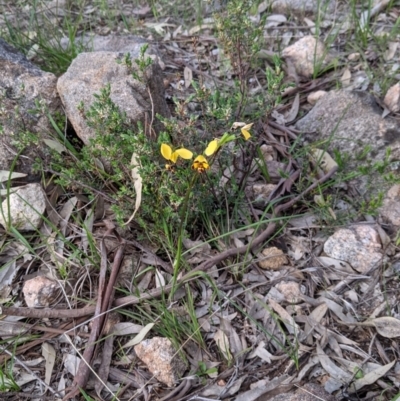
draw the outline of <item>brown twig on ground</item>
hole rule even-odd
[[[193,278],[193,274],[200,271],[204,271],[228,258],[246,253],[260,245],[268,239],[276,229],[277,221],[271,221],[263,232],[253,240],[251,244],[243,246],[239,248],[233,248],[217,254],[177,280],[177,284],[182,284]],[[95,310],[95,306],[91,306],[73,310],[31,309],[33,308],[6,307],[2,308],[1,314],[6,315],[22,316],[36,318],[69,318],[86,316],[93,314]],[[272,218],[274,220],[300,200],[307,194],[332,177],[336,172],[338,168],[334,168],[314,183],[301,193],[286,203],[278,205],[273,209]],[[121,307],[139,303],[144,300],[156,298],[162,295],[168,294],[173,289],[171,284],[161,288],[157,288],[139,296],[129,296],[117,299],[113,303],[114,307]]]
[[[61,333],[51,332],[53,333],[46,333],[39,339],[34,340],[27,343],[19,346],[15,349],[13,349],[13,355],[18,355],[23,353],[32,348],[36,347],[44,342],[53,338],[60,335]],[[62,330],[63,334],[68,333],[74,330],[74,328],[80,324],[85,321],[85,318],[80,317],[82,318],[76,321],[69,322],[62,324],[58,330]],[[12,358],[5,353],[0,354],[0,365],[7,361],[7,360]],[[30,308],[25,308],[28,309]]]
[[[124,253],[124,242],[122,242],[115,256],[111,271],[111,275],[106,286],[107,256],[105,243],[103,238],[101,245],[101,265],[99,281],[99,287],[97,303],[95,309],[95,316],[93,320],[91,333],[73,382],[72,388],[69,393],[67,393],[62,401],[66,401],[76,396],[79,392],[81,388],[85,388],[88,380],[91,369],[90,364],[98,340],[101,335],[103,324],[105,320],[107,312],[112,303],[115,282],[118,275],[119,268],[122,262]]]

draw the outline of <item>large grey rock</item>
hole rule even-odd
[[[379,234],[371,226],[365,225],[356,225],[348,228],[340,229],[330,236],[324,245],[324,252],[330,257],[347,262],[359,273],[366,274],[379,266],[382,261],[383,257]]]
[[[169,116],[169,111],[165,101],[162,74],[160,67],[155,62],[150,66],[146,77],[148,84],[146,85],[133,78],[131,73],[126,65],[116,63],[123,59],[123,53],[101,51],[90,53],[80,53],[72,63],[65,74],[58,79],[57,88],[65,108],[66,113],[77,134],[86,145],[95,135],[94,130],[88,126],[83,115],[78,109],[78,105],[82,102],[86,111],[94,101],[93,95],[97,93],[108,84],[110,84],[110,98],[118,106],[120,110],[126,113],[132,124],[139,122],[148,123],[152,120],[152,114],[154,113],[153,130],[158,128],[155,117],[156,113],[165,116]],[[139,58],[140,44],[137,48],[137,54],[132,56],[132,60]],[[134,61],[133,68],[137,69]]]
[[[384,119],[381,116],[382,111],[377,105],[373,96],[365,92],[357,91],[350,92],[342,90],[329,92],[319,100],[310,112],[296,123],[295,127],[304,133],[302,137],[308,143],[324,140],[329,141],[329,150],[337,149],[341,152],[347,153],[352,157],[348,167],[352,169],[363,162],[357,161],[356,156],[362,153],[368,145],[370,149],[366,156],[373,162],[384,160],[386,150],[391,147],[391,160],[400,160],[400,125],[393,119],[388,117]],[[376,176],[377,183],[381,177]]]
[[[36,101],[40,104],[42,110],[47,109],[52,115],[56,111],[61,109],[61,105],[56,88],[57,79],[55,75],[43,71],[26,59],[24,55],[8,44],[0,38],[0,125],[1,129],[0,134],[0,169],[9,170],[18,153],[18,147],[22,142],[24,132],[28,131],[36,135],[40,141],[52,129],[44,112],[31,113],[36,108]],[[26,173],[31,173],[33,162],[36,156],[43,156],[45,149],[39,142],[37,146],[30,144],[18,158],[15,170]]]

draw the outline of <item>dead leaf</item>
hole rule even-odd
[[[160,35],[164,35],[165,33],[165,29],[163,28],[170,27],[177,27],[175,26],[177,25],[163,22],[152,23],[150,22],[147,22],[143,24],[143,25],[151,29],[153,29]]]
[[[50,139],[43,139],[43,142],[50,148],[60,154],[64,153],[62,152],[67,152],[67,148],[62,144],[58,141]]]
[[[133,168],[131,172],[131,175],[134,182],[134,186],[136,195],[135,208],[133,213],[126,223],[122,225],[126,225],[131,222],[139,208],[141,204],[142,196],[142,178],[139,173],[140,164],[139,163],[137,159],[137,155],[133,152],[131,159],[131,165]]]
[[[285,118],[285,122],[288,123],[292,122],[296,118],[299,111],[300,101],[300,95],[301,94],[297,93],[291,107],[290,111],[286,114]]]
[[[271,298],[268,302],[272,309],[281,317],[282,321],[289,332],[291,334],[297,335],[300,331],[299,327],[296,323],[293,318],[284,308]]]
[[[350,86],[351,80],[352,75],[350,69],[346,67],[340,79],[341,83],[342,83],[343,87],[347,87]]]
[[[115,325],[113,329],[112,334],[116,336],[122,336],[139,333],[143,328],[143,326],[129,322],[120,322]]]
[[[64,354],[63,360],[64,366],[68,373],[75,377],[82,359],[74,355],[70,354]]]
[[[229,342],[228,338],[224,332],[220,329],[218,329],[215,334],[214,336],[214,340],[216,343],[219,349],[224,356],[224,357],[227,361],[232,360],[232,356],[229,349]]]
[[[346,325],[357,326],[371,327],[375,327],[377,332],[384,337],[389,338],[393,338],[400,337],[400,320],[392,317],[382,317],[360,322],[352,323],[340,322]]]
[[[396,363],[396,359],[394,361],[386,365],[380,367],[368,373],[363,377],[359,379],[356,379],[353,383],[349,388],[349,393],[353,393],[357,391],[363,387],[374,383],[379,379],[385,375],[394,365]]]
[[[136,345],[143,341],[146,336],[149,332],[154,326],[156,324],[152,323],[150,323],[143,327],[142,330],[136,336],[122,347],[123,348],[131,347]]]
[[[193,73],[191,69],[190,68],[186,66],[184,69],[184,73],[185,87],[188,88],[190,86],[193,79]]]
[[[310,32],[313,34],[315,34],[316,31],[315,26],[315,22],[310,19],[306,17],[304,18],[303,19],[303,20],[307,25],[310,29]]]
[[[384,54],[384,59],[387,61],[391,60],[395,56],[398,46],[399,43],[397,42],[389,42],[388,45],[388,49]]]
[[[189,34],[190,36],[193,35],[198,32],[205,29],[211,29],[215,26],[212,24],[201,24],[203,25],[199,25],[195,26],[189,30]]]
[[[27,175],[27,174],[15,172],[11,172],[6,170],[0,170],[0,182],[7,182],[10,178],[10,180],[12,179],[26,177]]]
[[[319,358],[320,362],[322,366],[329,375],[333,378],[344,384],[344,383],[352,381],[352,375],[339,367],[325,354],[321,347],[317,341],[317,354]]]
[[[46,362],[45,367],[45,380],[44,380],[46,384],[50,385],[53,370],[55,362],[56,356],[56,352],[54,348],[50,343],[44,342],[42,345],[42,354],[45,359]]]

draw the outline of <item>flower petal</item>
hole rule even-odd
[[[214,139],[214,140],[210,142],[204,152],[204,153],[206,156],[210,156],[214,154],[218,148],[218,139]]]
[[[196,170],[201,173],[210,168],[209,164],[208,164],[207,160],[204,156],[200,155],[196,157],[192,165],[192,169]]]
[[[163,143],[161,146],[161,153],[163,157],[167,160],[171,160],[172,152],[172,148],[167,144]]]
[[[246,140],[248,140],[251,136],[250,132],[249,131],[251,127],[252,127],[254,123],[253,123],[245,125],[241,128],[241,132],[245,139]]]
[[[179,148],[181,149],[177,149],[174,153],[175,153],[180,157],[187,160],[192,159],[193,155],[193,154],[190,150],[183,148]]]
[[[171,156],[171,159],[170,160],[174,163],[176,163],[179,157],[179,154],[175,151],[174,151]]]

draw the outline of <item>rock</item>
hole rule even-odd
[[[397,113],[400,109],[400,83],[398,83],[394,85],[388,90],[384,99],[384,103],[388,108],[391,112],[393,112]]]
[[[291,13],[303,15],[306,14],[315,14],[320,10],[323,12],[331,13],[335,9],[336,5],[336,1],[326,0],[322,1],[316,0],[273,0],[271,6],[272,11],[276,13],[280,13],[285,14]]]
[[[0,223],[5,228],[9,224],[13,226],[20,231],[32,231],[38,229],[42,222],[42,216],[46,207],[45,195],[40,185],[35,183],[20,187],[8,195],[10,196],[2,202],[2,211],[0,214]],[[8,221],[9,217],[11,218],[11,222]]]
[[[43,276],[38,276],[34,278],[26,281],[24,285],[23,290],[25,301],[28,307],[47,307],[51,306],[55,302],[58,297],[60,293],[60,287],[57,282],[49,279]]]
[[[260,256],[260,260],[258,263],[259,267],[263,269],[267,269],[276,270],[280,269],[282,266],[287,264],[288,262],[287,258],[281,250],[275,247],[264,248]]]
[[[169,339],[160,337],[154,337],[154,338],[142,341],[142,342],[134,347],[136,354],[146,365],[150,372],[154,375],[156,379],[170,387],[174,385],[176,381],[180,379],[186,370],[186,366]]]
[[[274,286],[285,298],[286,301],[291,304],[296,304],[302,302],[302,298],[301,297],[302,293],[300,288],[300,284],[296,282],[292,281],[283,281]]]
[[[326,65],[329,59],[326,52],[324,44],[322,42],[318,41],[312,36],[307,36],[302,38],[293,44],[287,47],[283,50],[282,55],[287,63],[294,68],[298,76],[305,78],[310,78],[316,70]]]
[[[327,94],[327,92],[322,90],[318,90],[309,94],[307,97],[307,102],[312,105],[315,105],[319,99]]]
[[[132,124],[140,122],[149,124],[152,119],[152,114],[154,110],[154,120],[157,113],[169,117],[169,110],[165,101],[162,74],[160,67],[154,62],[148,69],[146,79],[148,83],[147,88],[145,84],[133,78],[131,73],[126,65],[116,63],[123,59],[123,54],[115,52],[97,52],[93,53],[81,53],[73,61],[65,74],[58,79],[57,87],[67,115],[77,134],[85,144],[89,144],[90,139],[95,138],[95,131],[88,126],[82,113],[78,111],[78,105],[82,102],[86,112],[94,101],[94,94],[98,93],[109,83],[111,88],[110,98],[118,106],[121,111],[126,113]],[[137,44],[137,54],[132,55],[132,68],[137,71],[137,67],[133,60],[139,58],[139,51],[142,44]],[[160,127],[155,119],[153,125],[154,130]],[[148,89],[151,94],[149,97]]]
[[[305,385],[298,388],[294,391],[289,392],[280,394],[273,397],[268,400],[271,401],[314,401],[319,400],[330,401],[334,401],[338,399],[327,392],[320,386],[318,384],[310,383],[306,383]]]
[[[371,149],[367,156],[374,162],[384,160],[387,147],[391,147],[391,159],[400,161],[400,126],[395,119],[381,117],[382,111],[377,105],[372,95],[361,91],[331,91],[321,98],[309,113],[295,124],[295,128],[303,132],[303,137],[306,143],[311,143],[315,141],[330,140],[328,150],[337,149],[341,152],[349,154],[352,158],[348,165],[348,169],[351,170],[357,167],[355,156],[364,151],[368,145]],[[380,174],[376,179],[381,180]],[[377,187],[377,180],[373,186]]]
[[[84,48],[86,52],[98,52],[103,51],[107,52],[130,53],[132,58],[136,58],[141,47],[148,42],[144,38],[134,35],[127,35],[119,36],[112,34],[105,36],[94,34],[87,34],[79,37],[76,37],[74,43],[78,47]],[[166,68],[154,44],[149,45],[146,54],[158,63],[161,68],[162,69]],[[68,49],[71,44],[70,39],[65,37],[60,40],[60,46],[64,49]]]
[[[266,207],[270,200],[269,198],[272,192],[276,189],[277,185],[273,184],[256,183],[252,185],[245,188],[246,193],[249,198],[253,203],[256,208],[262,208]]]
[[[275,151],[273,146],[269,145],[263,144],[260,148],[262,154],[265,161],[265,162],[269,162],[274,160],[274,155]]]
[[[357,53],[352,53],[348,55],[348,60],[351,61],[358,61],[360,58],[360,53],[355,52]]]
[[[341,260],[349,263],[353,269],[363,274],[367,274],[378,266],[382,261],[382,249],[378,232],[368,225],[355,225],[348,228],[340,229],[330,236],[324,245],[324,252],[329,256],[335,259]]]
[[[34,160],[37,156],[43,157],[47,149],[39,143],[51,129],[47,117],[43,111],[32,113],[37,108],[35,102],[39,103],[41,109],[46,109],[52,116],[57,110],[61,111],[61,102],[57,94],[56,85],[57,79],[55,75],[41,70],[36,66],[27,60],[25,56],[4,41],[0,39],[0,118],[0,125],[2,129],[0,140],[0,170],[10,170],[12,163],[18,153],[17,145],[23,143],[23,135],[27,130],[38,137],[38,146],[28,144],[20,156],[14,169],[27,174],[32,173],[32,167]]]
[[[391,224],[397,227],[400,227],[400,185],[396,184],[390,188],[385,197],[383,201],[383,205],[380,209],[380,213],[384,220],[388,221]]]

